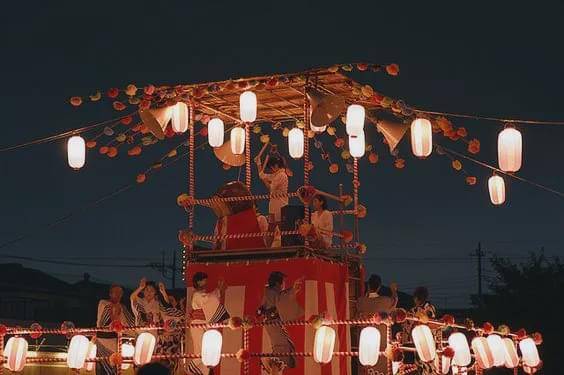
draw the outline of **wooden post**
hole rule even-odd
[[[310,104],[307,95],[306,91],[307,89],[308,81],[306,78],[306,82],[304,86],[304,147],[304,186],[309,186],[309,165],[310,161],[309,154],[309,139],[308,135],[310,127]],[[308,205],[305,205],[304,210],[304,219],[306,223],[310,223],[310,209]],[[309,246],[309,241],[305,237],[304,244],[306,247]]]
[[[245,123],[245,184],[250,193],[251,189],[251,182],[252,184],[251,177],[251,146],[250,137],[251,127],[249,123]]]
[[[354,217],[354,221],[353,236],[355,243],[360,241],[359,235],[358,220],[357,211],[358,213],[358,202],[359,180],[358,159],[354,157],[353,164],[353,192],[354,212],[355,210]]]

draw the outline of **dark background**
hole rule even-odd
[[[438,3],[420,2],[218,2],[45,2],[34,1],[6,3],[1,16],[2,125],[1,148],[116,116],[103,105],[92,104],[73,109],[68,103],[69,97],[128,85],[191,83],[297,70],[355,61],[400,64],[401,72],[397,78],[370,72],[357,78],[386,94],[423,109],[525,119],[564,120],[562,85],[564,60],[561,23],[564,7],[557,2],[527,3],[506,2]],[[380,161],[376,166],[361,161],[361,196],[370,213],[362,222],[362,239],[368,244],[367,270],[381,273],[386,283],[395,279],[406,293],[421,284],[430,286],[431,298],[440,306],[467,306],[469,294],[476,291],[475,259],[469,256],[480,240],[485,250],[517,260],[544,245],[546,254],[564,254],[564,207],[562,198],[520,182],[508,180],[508,201],[502,208],[490,205],[485,181],[491,172],[463,162],[479,179],[475,187],[466,186],[463,175],[452,170],[449,159],[435,155],[424,161],[414,159],[405,140],[400,152],[407,160],[406,169],[398,171],[378,138]],[[176,232],[186,224],[185,214],[176,206],[175,197],[186,188],[187,160],[180,161],[142,184],[82,212],[76,210],[126,184],[180,140],[176,139],[143,153],[140,159],[121,156],[112,161],[90,151],[85,168],[77,173],[67,167],[65,141],[0,153],[0,182],[1,202],[0,243],[25,234],[33,237],[0,249],[0,261],[15,261],[9,255],[100,264],[134,265],[160,261],[163,250],[169,263],[172,251],[179,249]],[[521,176],[564,191],[563,163],[564,126],[523,126],[524,160]],[[158,272],[148,269],[116,268],[24,262],[70,280],[79,280],[86,271],[98,279],[134,285],[142,275],[158,279]],[[206,196],[229,178],[236,178],[236,170],[224,174],[208,151],[198,154],[198,196]],[[456,126],[464,126],[483,143],[479,158],[496,165],[496,139],[501,123],[453,120]],[[347,175],[327,176],[326,166],[319,161],[312,177],[321,186],[334,191],[339,182],[348,183]],[[197,230],[211,233],[211,215],[198,216]],[[40,229],[70,212],[77,213],[65,223],[46,230]],[[294,177],[294,188],[301,183]]]

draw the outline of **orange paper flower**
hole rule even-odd
[[[329,169],[330,173],[334,174],[338,173],[339,169],[339,165],[335,163],[332,163],[329,167]]]
[[[87,148],[91,149],[95,147],[96,147],[97,142],[93,140],[89,140],[91,141],[87,141],[86,144]]]
[[[146,175],[144,174],[138,174],[136,178],[136,182],[140,184],[145,182],[146,180]]]
[[[389,75],[393,76],[397,76],[399,73],[399,65],[394,63],[395,64],[390,64],[386,66],[386,71]]]
[[[472,186],[476,184],[477,182],[477,178],[474,176],[467,176],[465,180],[468,185]]]
[[[113,108],[117,111],[121,111],[125,109],[126,107],[127,106],[123,103],[119,101],[114,101],[113,104]]]
[[[403,169],[405,166],[405,160],[400,158],[399,158],[394,161],[394,166],[398,169]]]
[[[468,144],[468,152],[473,153],[471,154],[476,154],[480,152],[480,141],[477,139],[472,139]]]
[[[373,152],[371,152],[368,157],[369,162],[372,164],[376,164],[378,162],[379,158],[377,153]]]
[[[117,148],[112,146],[108,148],[107,155],[108,157],[113,158],[117,156],[118,155],[118,151]]]
[[[462,168],[462,164],[459,160],[455,160],[450,164],[452,164],[452,168],[458,171],[460,171]]]
[[[82,103],[82,98],[78,96],[75,96],[70,98],[70,104],[74,106],[80,106]]]

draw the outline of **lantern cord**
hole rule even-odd
[[[19,144],[2,148],[1,147],[0,152],[4,152],[11,151],[30,146],[40,144],[46,143],[54,141],[71,136],[84,133],[99,127],[110,123],[119,121],[124,118],[134,115],[137,112],[133,112],[133,113],[97,123],[79,128],[71,130],[58,134],[53,135],[46,137],[33,140]]]
[[[499,173],[518,180],[522,182],[526,183],[543,190],[554,194],[564,199],[564,193],[551,188],[546,186],[524,178],[519,176],[512,173],[505,172],[484,162],[445,147],[441,145],[437,145],[447,152],[470,161],[484,167]]]
[[[455,113],[445,112],[431,111],[414,108],[412,108],[414,112],[435,115],[440,115],[452,117],[473,119],[478,120],[493,121],[497,122],[514,123],[534,125],[564,125],[564,121],[551,121],[533,120],[515,119],[511,119],[473,115]]]

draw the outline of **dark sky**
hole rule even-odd
[[[12,2],[4,7],[0,24],[2,39],[2,147],[108,119],[115,115],[101,104],[72,108],[67,98],[117,86],[211,81],[265,73],[287,72],[354,61],[401,64],[401,75],[396,78],[368,73],[359,78],[379,91],[424,109],[527,119],[564,120],[564,58],[561,23],[564,7],[556,2],[522,6],[514,2],[471,2],[465,7],[461,1],[432,6],[425,2],[288,2],[187,2],[117,2]],[[520,260],[527,252],[544,246],[548,254],[564,255],[564,201],[559,197],[516,181],[509,182],[508,204],[496,209],[490,204],[485,184],[489,171],[464,163],[478,178],[478,186],[466,186],[462,175],[450,168],[448,159],[434,155],[424,162],[411,157],[407,141],[400,151],[407,159],[407,169],[396,170],[384,148],[377,149],[382,159],[376,167],[361,162],[362,198],[370,213],[362,223],[362,237],[368,245],[367,270],[381,273],[386,281],[397,280],[407,293],[420,284],[428,285],[438,305],[461,306],[476,287],[475,262],[468,256],[480,240],[486,250]],[[160,143],[137,159],[123,157],[111,161],[92,152],[87,158],[87,167],[77,174],[67,167],[64,141],[0,154],[1,208],[0,243],[31,231],[35,237],[1,249],[0,253],[85,262],[132,264],[159,260],[164,249],[168,255],[177,248],[176,231],[186,223],[185,214],[176,206],[175,197],[186,187],[186,161],[167,168],[146,183],[76,215],[66,223],[44,232],[38,228],[128,183],[168,148]],[[521,126],[524,139],[524,163],[520,175],[564,192],[564,126]],[[87,271],[96,278],[134,285],[140,276],[158,277],[154,271],[25,263],[74,281]],[[502,124],[477,121],[454,121],[482,140],[481,158],[495,165],[496,138]],[[213,158],[203,153],[197,170],[201,197],[235,174],[220,174]],[[313,175],[329,190],[340,181],[322,176],[321,163]],[[203,232],[211,231],[209,215],[196,226]]]

